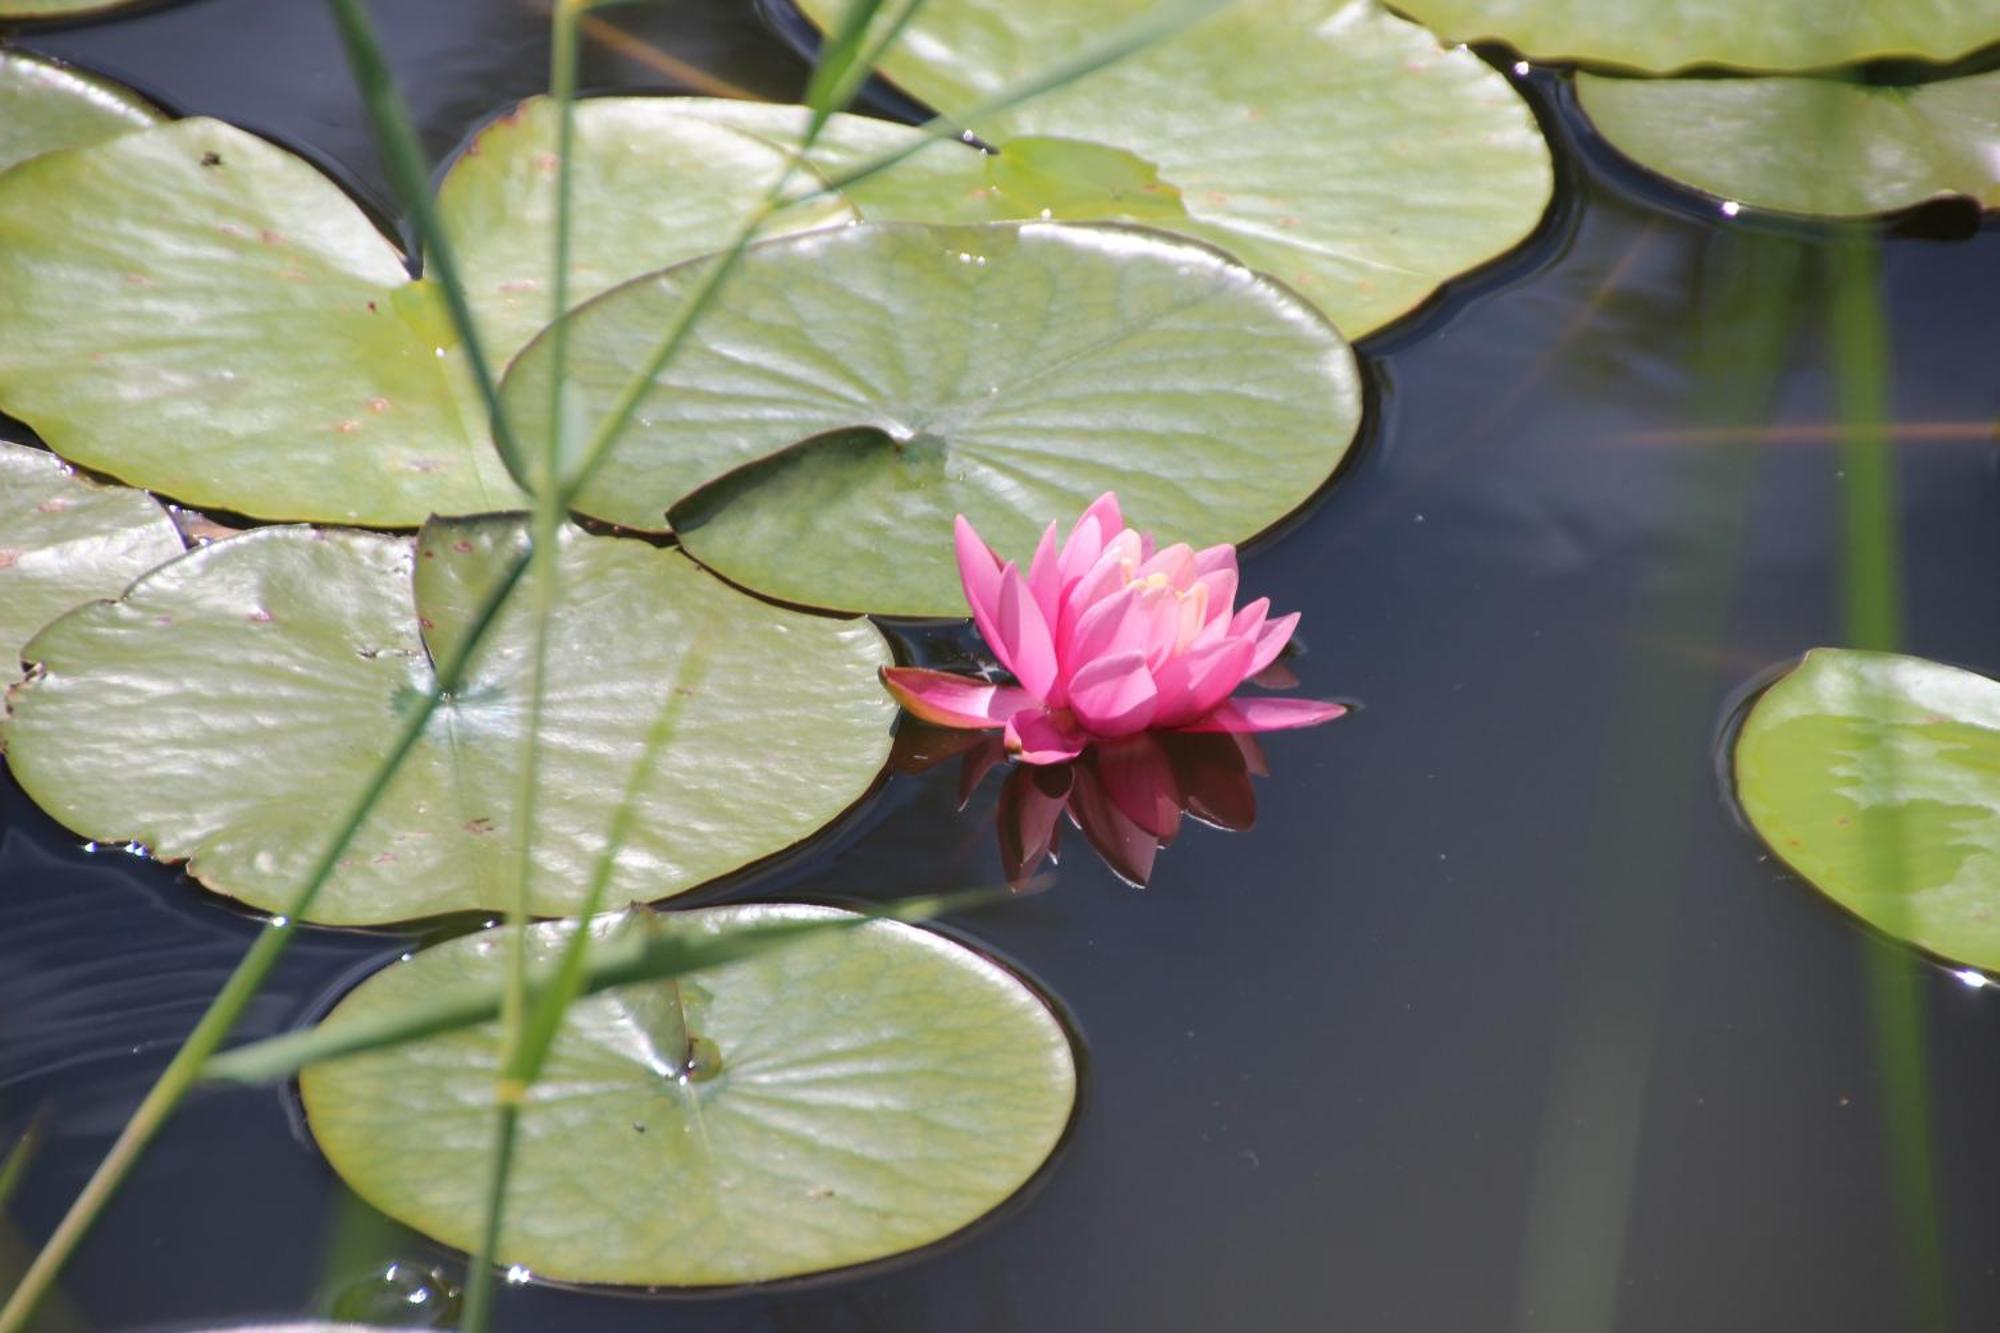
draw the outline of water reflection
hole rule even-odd
[[[1065,819],[1120,878],[1139,888],[1149,882],[1159,851],[1173,843],[1185,817],[1226,831],[1246,831],[1254,825],[1256,803],[1251,778],[1269,774],[1264,755],[1254,737],[1246,734],[1153,732],[1095,742],[1075,760],[1059,765],[1011,764],[999,734],[945,729],[906,718],[890,760],[898,773],[918,774],[956,758],[960,763],[958,797],[961,810],[995,768],[1008,768],[997,805],[996,828],[1004,873],[1018,886],[1045,864],[1058,861]]]

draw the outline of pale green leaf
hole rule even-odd
[[[950,536],[953,515],[964,512],[999,550],[1028,551],[1048,521],[1073,516],[1104,490],[1117,490],[1135,524],[1196,546],[1250,538],[1300,506],[1333,474],[1357,429],[1362,403],[1353,356],[1339,334],[1296,295],[1204,245],[1156,232],[1104,225],[1012,224],[959,228],[867,223],[767,243],[747,252],[686,348],[639,406],[637,419],[577,501],[583,512],[631,527],[656,529],[694,491],[804,441],[841,432],[786,457],[801,465],[728,477],[729,504],[701,503],[701,524],[681,534],[696,557],[754,590],[795,603],[908,615],[964,615]],[[648,347],[702,273],[692,264],[627,286],[582,309],[568,335],[572,394],[594,421],[640,369]],[[543,430],[547,398],[543,343],[519,358],[503,392],[527,432]]]
[[[49,452],[0,440],[0,653],[10,669],[25,642],[48,621],[86,601],[117,596],[139,575],[182,552],[184,546],[172,518],[146,493],[89,481]]]
[[[1578,75],[1579,102],[1610,144],[1649,169],[1722,199],[1761,208],[1819,215],[1858,216],[1898,209],[1951,193],[1965,195],[1988,207],[2000,205],[2000,71],[1909,86],[1885,86],[1814,77],[1636,79]]]
[[[7,739],[12,772],[39,805],[88,838],[144,844],[218,891],[273,911],[287,903],[337,818],[372,774],[415,696],[433,685],[432,646],[461,627],[466,603],[519,548],[516,518],[431,523],[416,541],[351,532],[269,527],[195,552],[144,577],[119,602],[90,605],[49,626],[26,650],[43,669],[16,693]],[[569,531],[560,556],[567,596],[550,621],[550,689],[543,716],[531,905],[538,914],[575,908],[654,718],[671,705],[680,711],[661,763],[638,784],[639,817],[610,884],[611,901],[659,900],[784,849],[835,819],[871,787],[887,754],[893,709],[874,677],[890,654],[872,625],[787,612],[736,592],[670,549]],[[467,685],[447,700],[317,900],[312,919],[336,923],[378,922],[507,904],[533,619],[524,607],[507,608],[474,659]]]
[[[1828,896],[1873,926],[1940,956],[1987,969],[2000,969],[2000,681],[1910,656],[1818,648],[1759,698],[1743,725],[1735,750],[1736,787],[1743,810],[1774,852]]]
[[[684,980],[688,1031],[712,1043],[721,1069],[710,1078],[684,1078],[634,1013],[649,986],[610,991],[577,1002],[522,1113],[497,1260],[556,1280],[695,1287],[755,1282],[859,1264],[919,1247],[957,1232],[1012,1196],[1042,1165],[1066,1128],[1076,1096],[1075,1060],[1061,1024],[1032,990],[983,957],[932,932],[876,920]],[[478,1237],[502,1050],[497,1024],[309,1068],[300,1083],[313,1136],[351,1189],[393,1217],[447,1244],[468,1249]],[[330,1013],[326,1025],[370,1021],[447,990],[497,979],[506,951],[497,931],[431,948],[370,978]],[[669,913],[662,928],[702,935],[782,921],[841,917],[835,909],[776,903]],[[533,926],[529,946],[537,962],[554,956],[571,924]]]
[[[186,120],[23,164],[0,183],[0,409],[28,422],[64,457],[191,504],[257,516],[413,527],[432,513],[472,513],[519,505],[438,291],[428,280],[411,281],[404,258],[340,190],[306,162],[218,121]],[[576,297],[711,249],[734,230],[787,166],[787,154],[759,138],[622,99],[580,107],[578,165],[587,200],[571,253]],[[439,207],[468,279],[475,316],[500,361],[545,321],[552,218],[549,108],[537,101],[486,131],[445,180]],[[836,201],[791,210],[786,225],[808,225],[848,215]]]
[[[1045,177],[1053,139],[1117,150],[1091,163],[1078,148],[1045,192],[1029,188],[974,201],[992,217],[1060,216],[1159,221],[1158,211],[1082,202],[1139,172],[1174,193],[1186,216],[1162,224],[1213,243],[1296,288],[1321,307],[1350,338],[1358,338],[1418,306],[1445,281],[1506,252],[1536,228],[1554,187],[1549,153],[1528,107],[1500,74],[1468,51],[1443,49],[1431,34],[1367,0],[1241,0],[1183,32],[993,118],[972,118],[967,127],[1005,154],[1018,139],[1040,140]],[[930,0],[882,63],[887,77],[940,112],[961,119],[990,94],[1080,49],[1096,35],[1148,10],[1153,0]],[[892,213],[917,220],[962,221],[965,191],[947,187],[937,202]],[[824,27],[843,11],[844,0],[804,0],[803,9]]]
[[[58,149],[85,145],[159,123],[164,116],[148,102],[124,87],[31,53],[0,50],[0,171],[30,157]],[[0,15],[7,12],[6,0],[0,0]]]
[[[2000,39],[2000,4],[1993,0],[1653,0],[1398,0],[1398,7],[1454,41],[1503,40],[1534,59],[1599,62],[1663,74],[1698,65],[1779,71],[1821,68],[1895,56],[1947,61]]]

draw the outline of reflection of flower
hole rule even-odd
[[[1008,880],[1019,884],[1058,853],[1064,815],[1120,877],[1138,886],[1149,880],[1158,851],[1175,839],[1184,814],[1215,827],[1236,831],[1250,829],[1256,813],[1250,777],[1266,773],[1262,752],[1249,734],[1145,733],[1093,743],[1075,761],[1053,765],[1021,765],[1011,768],[1000,794],[997,819],[1001,857]],[[961,804],[1006,756],[1002,738],[945,732],[913,724],[899,732],[894,763],[900,771],[919,772],[962,753],[959,789]]]
[[[1342,705],[1311,700],[1230,696],[1243,681],[1269,666],[1291,638],[1298,614],[1268,620],[1268,598],[1235,609],[1238,575],[1234,547],[1225,544],[1197,552],[1182,543],[1157,551],[1151,538],[1125,526],[1115,495],[1107,493],[1083,512],[1059,550],[1051,522],[1024,575],[1013,561],[1002,564],[961,515],[955,527],[959,570],[976,625],[999,662],[1018,683],[1003,684],[917,668],[887,668],[884,682],[906,709],[928,722],[955,728],[1003,728],[1007,751],[1029,764],[1057,764],[1076,758],[1093,739],[1117,739],[1153,730],[1242,733],[1312,725],[1339,717]]]

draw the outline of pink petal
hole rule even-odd
[[[1226,627],[1233,621],[1234,601],[1238,591],[1239,581],[1238,573],[1233,566],[1199,574],[1194,582],[1207,587],[1206,624],[1220,624]]]
[[[1202,549],[1194,554],[1197,575],[1206,575],[1226,569],[1234,573],[1238,567],[1235,546],[1225,543]]]
[[[1159,698],[1142,653],[1131,651],[1094,659],[1072,676],[1069,683],[1070,705],[1083,727],[1093,735],[1108,737],[1121,736],[1144,730],[1151,722]]]
[[[1174,727],[1189,723],[1214,709],[1242,682],[1255,647],[1246,639],[1226,638],[1174,658],[1158,670],[1155,681],[1162,697],[1154,722],[1161,727]]]
[[[1133,577],[1137,579],[1144,579],[1156,574],[1163,574],[1175,589],[1185,589],[1193,582],[1198,572],[1193,549],[1184,543],[1176,543],[1147,558],[1138,568]]]
[[[1256,637],[1256,652],[1246,675],[1255,675],[1271,665],[1289,642],[1300,619],[1300,613],[1295,612],[1263,624]]]
[[[1062,577],[1056,552],[1056,525],[1052,520],[1045,530],[1030,563],[1027,580],[1046,624],[1052,627],[1058,623]]]
[[[1244,697],[1228,700],[1198,720],[1179,729],[1191,732],[1257,732],[1308,727],[1336,719],[1348,711],[1344,705],[1322,701],[1287,698]]]
[[[975,623],[986,642],[998,649],[994,618],[1000,579],[1000,563],[962,513],[955,518],[954,534],[957,562],[966,599]]]
[[[1064,763],[1080,755],[1089,740],[1074,724],[1067,714],[1031,706],[1017,713],[1006,722],[1005,739],[1008,751],[1023,763],[1038,765]]]
[[[924,721],[944,727],[977,729],[999,727],[1022,708],[1033,706],[1034,700],[1022,689],[946,672],[907,667],[885,667],[879,672],[884,685],[903,708]]]
[[[1002,736],[982,735],[976,748],[965,753],[961,765],[957,789],[957,808],[962,811],[985,778],[994,768],[1006,763],[1009,757]]]
[[[1229,631],[1232,636],[1255,638],[1261,631],[1266,619],[1270,605],[1269,598],[1258,598],[1236,612],[1230,623]]]
[[[1115,492],[1106,492],[1088,507],[1073,526],[1060,552],[1059,563],[1064,587],[1071,585],[1095,564],[1107,543],[1125,527]]]
[[[1057,660],[1051,630],[1027,582],[1011,562],[1002,569],[994,617],[999,641],[988,641],[1002,663],[1031,695],[1046,700],[1057,679]]]
[[[1129,652],[1146,654],[1149,664],[1156,658],[1163,660],[1173,644],[1178,606],[1170,591],[1129,586],[1091,607],[1077,623],[1062,658],[1067,679],[1073,681],[1077,672],[1097,659]]]

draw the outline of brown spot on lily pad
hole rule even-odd
[[[24,552],[18,548],[0,548],[0,569],[10,568],[17,564]]]

